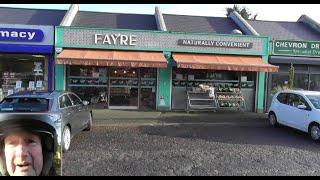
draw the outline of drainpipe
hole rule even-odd
[[[255,30],[248,22],[239,15],[236,11],[232,11],[229,15],[228,18],[229,18],[238,25],[243,32],[248,35],[253,35],[257,36],[261,35],[257,32]]]
[[[70,4],[69,10],[68,10],[60,24],[60,26],[70,26],[79,9],[79,5],[77,4],[72,4],[71,6]]]
[[[301,15],[299,19],[298,18],[297,22],[301,22],[305,24],[313,29],[319,33],[320,33],[320,24],[308,16],[306,15]]]

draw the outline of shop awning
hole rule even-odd
[[[279,68],[278,66],[271,65],[263,61],[262,58],[254,56],[227,55],[205,54],[177,53],[173,53],[173,58],[177,63],[177,68],[204,69],[222,70],[235,71],[244,71],[267,72],[277,72]]]
[[[65,49],[57,56],[56,63],[59,64],[77,65],[100,66],[111,66],[134,67],[138,67],[159,68],[167,68],[167,61],[164,56],[162,52],[128,51],[103,50],[98,50],[76,49]]]
[[[270,56],[269,59],[269,63],[276,64],[295,64],[312,65],[320,65],[320,57],[302,57],[284,56]]]

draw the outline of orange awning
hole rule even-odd
[[[266,72],[277,72],[279,68],[278,66],[271,65],[263,61],[262,58],[254,56],[227,55],[205,54],[177,53],[173,53],[173,58],[177,63],[178,68],[201,69],[225,70],[232,71],[250,71],[261,72],[259,71]]]
[[[100,66],[111,66],[134,67],[138,67],[161,68],[167,68],[167,61],[164,56],[162,52],[158,52],[126,51],[104,50],[99,50],[77,49],[65,49],[57,56],[56,63],[59,64],[77,65]]]

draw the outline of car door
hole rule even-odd
[[[303,130],[303,124],[307,121],[309,114],[310,111],[298,108],[299,105],[304,105],[308,107],[307,109],[310,108],[302,96],[295,94],[291,93],[288,100],[289,107],[287,113],[287,118],[288,126],[298,129]]]
[[[285,122],[286,120],[286,115],[287,101],[288,93],[280,93],[276,98],[276,103],[273,104],[273,110],[275,111],[277,119],[279,123],[283,124],[287,123]]]
[[[62,117],[63,123],[64,125],[69,124],[71,125],[71,129],[73,125],[72,126],[73,119],[72,112],[72,103],[68,96],[66,94],[62,94],[58,99],[59,109],[60,112]],[[60,127],[62,128],[62,132],[64,127]]]
[[[86,111],[86,106],[84,105],[82,101],[78,96],[73,93],[70,93],[68,94],[73,104],[74,108],[74,115],[76,118],[79,126],[77,126],[78,130],[81,131],[82,129],[86,127],[89,119],[89,114],[87,110]]]

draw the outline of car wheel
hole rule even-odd
[[[90,115],[86,129],[83,130],[88,131],[90,131],[92,126],[93,116],[92,118],[92,114],[90,111]]]
[[[274,113],[271,113],[269,116],[269,122],[272,127],[277,127],[278,125],[277,119]]]
[[[63,152],[67,152],[69,150],[71,142],[71,132],[69,127],[67,126],[65,126],[63,131],[62,140],[62,150]]]
[[[317,124],[313,124],[310,128],[310,132],[311,138],[315,141],[319,142],[320,140],[320,126]]]

